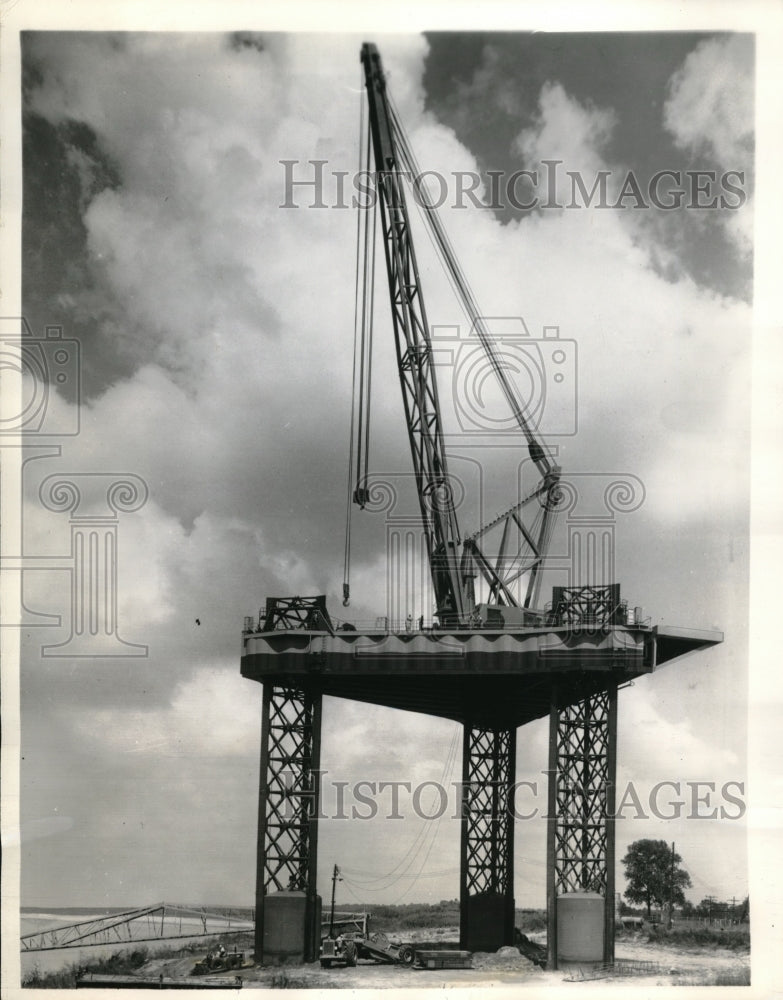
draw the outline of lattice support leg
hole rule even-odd
[[[516,733],[514,729],[491,729],[465,725],[463,740],[462,819],[460,920],[460,948],[472,951],[491,951],[513,942],[514,918],[513,873],[513,788],[515,777]]]
[[[548,962],[550,968],[557,968],[559,960],[614,962],[615,826],[616,746],[617,732],[617,689],[615,685],[605,691],[561,708],[554,689],[550,717],[549,792],[547,862]]]
[[[320,785],[321,695],[302,687],[264,684],[263,696],[256,893],[255,955],[257,963],[271,964],[292,959],[311,962],[317,958],[320,941],[320,899],[316,893],[317,865],[317,841]]]

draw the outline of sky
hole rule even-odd
[[[272,595],[325,593],[333,613],[363,621],[386,613],[388,517],[353,515],[352,608],[341,609],[347,450],[353,344],[355,211],[308,206],[312,189],[300,186],[287,209],[283,161],[326,163],[325,198],[333,200],[334,171],[355,171],[359,147],[360,35],[28,32],[23,37],[24,135],[23,302],[33,332],[57,325],[81,350],[62,392],[50,385],[44,430],[28,449],[24,475],[24,551],[44,568],[24,572],[24,601],[29,612],[62,617],[60,627],[29,615],[22,631],[22,905],[140,905],[157,901],[249,905],[254,893],[261,688],[239,676],[242,620]],[[586,499],[623,477],[641,485],[636,508],[616,515],[615,571],[625,597],[656,624],[722,629],[726,641],[638,681],[620,694],[618,778],[645,799],[658,782],[712,782],[711,819],[644,819],[631,807],[617,825],[618,859],[641,836],[674,840],[693,881],[690,899],[743,897],[748,892],[745,823],[720,791],[729,782],[747,783],[749,376],[753,263],[754,43],[750,34],[554,34],[376,35],[395,102],[420,165],[454,182],[455,172],[539,170],[540,185],[518,189],[525,199],[568,205],[574,171],[589,185],[605,170],[612,204],[632,173],[643,196],[657,171],[741,173],[741,195],[711,209],[697,206],[731,191],[718,187],[669,212],[627,196],[617,207],[453,208],[450,193],[443,221],[486,316],[521,318],[538,344],[551,326],[568,349],[568,391],[551,381],[539,428]],[[147,487],[137,510],[117,515],[117,614],[121,639],[147,648],[147,656],[52,657],[43,647],[66,641],[71,624],[70,516],[44,504],[45,482],[56,473],[104,489],[108,479],[134,475]],[[318,883],[325,898],[333,862],[346,869],[345,902],[437,901],[458,896],[459,823],[418,819],[404,804],[405,820],[321,821]],[[447,721],[326,698],[322,758],[328,781],[450,781],[459,779],[459,727]],[[511,434],[481,449],[461,437],[450,369],[445,365],[441,396],[453,467],[466,485],[460,521],[470,527],[514,502],[524,468]],[[383,275],[379,272],[371,472],[400,490],[394,517],[415,513]],[[516,823],[516,905],[544,906],[544,822]],[[419,228],[415,231],[430,322],[449,329],[463,322]],[[537,721],[518,732],[517,779],[538,782],[543,807],[547,725]],[[543,161],[563,162],[554,192],[545,187]],[[418,590],[402,611],[430,616]],[[567,525],[561,523],[552,545],[563,555]],[[535,354],[546,370],[551,343]]]

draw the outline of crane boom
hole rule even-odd
[[[376,45],[365,43],[361,49],[369,107],[369,117],[375,163],[397,359],[411,451],[438,617],[441,622],[464,623],[469,613],[460,566],[460,536],[445,453],[429,329],[411,232],[408,212],[381,61]]]
[[[538,598],[543,568],[558,506],[560,470],[532,426],[526,405],[508,378],[489,330],[470,289],[435,208],[424,201],[424,219],[464,309],[485,352],[526,444],[529,458],[541,478],[535,487],[502,515],[464,539],[463,551],[447,466],[430,333],[413,242],[403,180],[410,172],[420,176],[414,155],[389,96],[379,53],[375,45],[364,43],[361,52],[369,109],[369,122],[399,373],[437,616],[442,625],[471,625],[479,616],[474,582],[478,577],[486,593],[487,615],[493,605],[534,609]],[[496,525],[503,525],[499,551],[492,560],[481,551],[479,541]],[[367,490],[358,485],[354,498],[362,506],[367,496]]]

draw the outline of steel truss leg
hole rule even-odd
[[[558,950],[558,898],[569,893],[599,893],[603,898],[603,963],[614,962],[615,828],[616,744],[617,734],[617,688],[614,684],[605,691],[574,704],[559,708],[557,691],[553,690],[550,718],[549,790],[547,864],[548,966],[557,969]]]
[[[513,788],[515,779],[516,729],[491,729],[467,725],[464,727],[463,750],[460,927],[460,948],[472,951],[490,951],[513,942],[514,915],[513,878]]]
[[[320,900],[316,894],[317,868],[317,841],[320,789],[321,694],[299,686],[263,684],[263,703],[257,855],[255,954],[257,963],[279,961],[300,955],[303,961],[316,960],[320,941]],[[265,928],[264,913],[285,908],[285,917],[281,920],[283,909]],[[288,925],[283,938],[277,933],[276,926],[283,923]]]

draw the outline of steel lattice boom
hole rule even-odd
[[[444,447],[437,387],[433,369],[432,346],[402,180],[402,165],[399,161],[381,62],[375,46],[365,45],[362,50],[370,112],[370,125],[374,149],[395,343],[406,419],[422,519],[439,616],[443,621],[463,621],[466,616],[464,588],[460,577],[458,548],[460,539]]]

